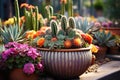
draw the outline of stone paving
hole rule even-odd
[[[111,61],[107,63],[102,65],[98,68],[97,72],[93,72],[81,75],[80,78],[80,80],[99,80],[99,79],[114,73],[118,71],[120,71],[120,61]],[[120,75],[116,77],[119,77],[120,80]],[[115,78],[114,80],[116,80]]]

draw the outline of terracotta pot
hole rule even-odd
[[[59,49],[51,50],[43,48],[38,49],[40,50],[44,63],[45,70],[48,75],[51,75],[58,78],[70,78],[77,77],[84,73],[91,64],[92,60],[92,54],[90,50],[90,48],[86,48],[72,49]]]
[[[95,53],[96,59],[97,60],[99,60],[104,59],[107,51],[107,47],[103,47],[99,46],[99,49],[97,53]]]
[[[36,74],[28,75],[23,72],[23,69],[13,69],[10,73],[9,78],[10,76],[10,80],[38,80],[38,75]]]
[[[118,47],[110,47],[110,51],[109,49],[110,54],[120,54],[120,49],[119,51],[120,48]]]
[[[110,28],[101,28],[107,30],[114,34],[115,35],[120,35],[120,28],[108,27]]]

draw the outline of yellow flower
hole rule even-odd
[[[14,18],[10,18],[4,22],[4,25],[10,25],[14,24]]]
[[[10,24],[14,24],[14,18],[10,18],[8,19],[9,23]]]
[[[90,45],[90,46],[92,53],[97,53],[99,49],[98,48],[98,47],[93,44]]]

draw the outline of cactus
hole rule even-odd
[[[58,29],[57,22],[54,20],[53,19],[50,23],[50,25],[52,32],[51,32],[53,37],[56,37]]]
[[[36,5],[35,10],[35,16],[36,26],[35,24],[36,28],[35,30],[37,31],[39,27],[38,26],[38,13],[39,15],[38,11],[38,7]]]
[[[66,3],[65,2],[61,2],[61,14],[64,15],[65,13],[65,5]]]
[[[15,15],[17,19],[17,23],[19,28],[20,28],[20,22],[19,24],[20,20],[19,21],[20,17],[20,14],[19,9],[18,0],[15,0],[14,4],[15,6]]]
[[[48,5],[45,7],[47,19],[50,20],[51,16],[53,16],[53,7],[50,5]]]
[[[76,27],[75,20],[73,17],[69,17],[68,21],[69,23],[69,27],[73,29],[77,28]]]
[[[62,16],[61,21],[61,26],[62,30],[66,31],[67,27],[67,17],[66,16]]]
[[[2,26],[2,22],[0,18],[0,28]]]
[[[29,10],[31,11],[26,11],[28,10],[24,9],[24,14],[26,19],[25,23],[26,29],[31,30],[35,30],[35,31],[39,30],[39,25],[40,23],[43,24],[43,21],[39,20],[38,19],[39,14],[38,7],[35,7],[35,10],[31,9]],[[33,15],[35,12],[35,16]]]
[[[73,6],[73,0],[67,0],[68,4],[68,8],[67,6],[68,12],[68,16],[71,17],[73,16],[73,9],[72,4]]]

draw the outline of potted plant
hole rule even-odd
[[[38,53],[36,49],[32,47],[27,45],[28,44],[22,44],[15,42],[9,42],[9,43],[5,45],[5,49],[1,54],[1,59],[3,64],[4,62],[5,67],[9,69],[10,70],[9,79],[12,80],[38,80],[38,75],[37,73],[41,72],[43,70],[43,66],[41,62],[41,57],[40,53]]]
[[[109,53],[112,54],[120,54],[120,36],[116,35],[115,38],[115,46],[110,47]]]
[[[95,37],[94,42],[94,44],[98,45],[99,47],[98,53],[96,54],[95,54],[97,59],[100,60],[98,59],[103,59],[105,56],[107,49],[107,47],[110,47],[115,45],[115,37],[108,31],[109,32],[105,32],[105,30],[99,30],[99,31],[94,33],[94,39]]]
[[[50,24],[51,29],[49,29],[44,33],[46,34],[40,35],[42,36],[36,38],[34,42],[36,42],[38,49],[39,49],[43,59],[45,70],[46,73],[55,77],[60,78],[72,78],[77,77],[85,72],[90,65],[91,65],[92,61],[92,53],[89,46],[92,42],[92,37],[88,34],[86,34],[81,31],[77,29],[76,28],[75,21],[73,17],[71,17],[68,19],[64,16],[62,16],[61,21],[62,22],[58,22],[58,23],[54,20],[51,21]],[[59,25],[60,24],[62,25]]]

